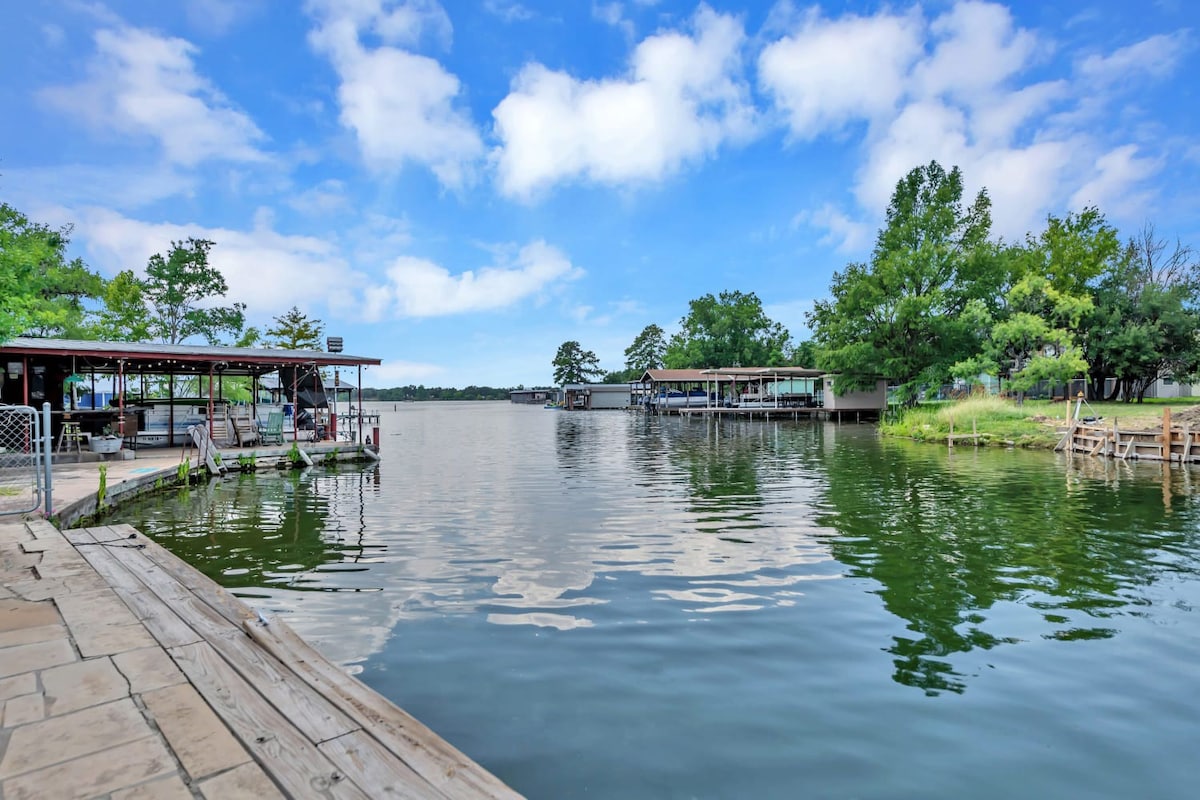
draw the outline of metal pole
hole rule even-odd
[[[358,429],[357,442],[360,446],[362,444],[363,430],[363,424],[362,405],[363,401],[362,396],[362,367],[358,364],[358,394],[357,398],[358,406]]]
[[[51,448],[52,437],[51,422],[51,406],[50,402],[44,402],[42,407],[43,415],[43,431],[41,449],[44,467],[45,497],[45,515],[48,519],[52,514],[52,471]]]

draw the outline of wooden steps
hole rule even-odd
[[[156,638],[224,723],[286,795],[294,797],[365,798],[403,797],[418,800],[450,800],[472,798],[511,800],[520,796],[415,719],[324,658],[277,618],[266,620],[231,595],[226,590],[127,525],[65,531],[66,536]]]

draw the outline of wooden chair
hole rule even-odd
[[[283,444],[283,412],[269,412],[266,424],[263,426],[261,434],[263,444]]]

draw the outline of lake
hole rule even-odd
[[[1194,797],[1200,741],[1200,473],[1188,468],[1008,450],[943,447],[880,439],[872,426],[817,422],[703,421],[620,412],[566,412],[500,403],[382,403],[380,465],[239,476],[129,504],[114,516],[141,529],[260,609],[280,614],[307,639],[530,798],[844,798]]]

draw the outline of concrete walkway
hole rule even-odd
[[[0,524],[0,703],[3,707],[0,728],[0,795],[7,800],[42,798],[189,798],[282,797],[276,787],[222,723],[168,655],[110,587],[59,532],[47,523]]]

